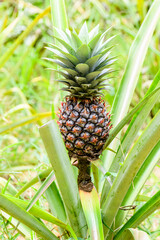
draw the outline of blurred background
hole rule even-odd
[[[46,169],[49,163],[39,136],[38,126],[50,120],[58,110],[62,96],[57,90],[59,87],[56,81],[56,76],[46,68],[55,67],[42,58],[52,56],[45,48],[48,42],[52,43],[54,41],[50,10],[43,11],[48,8],[50,3],[49,0],[31,0],[27,1],[21,0],[0,0],[0,134],[0,175],[4,175],[20,188],[30,178],[34,176],[42,169]],[[110,32],[110,36],[117,35],[112,43],[114,46],[112,53],[117,59],[114,65],[115,71],[111,80],[109,90],[104,92],[105,99],[109,106],[112,106],[114,96],[124,71],[130,47],[138,30],[141,25],[148,10],[153,1],[148,0],[66,0],[67,15],[69,20],[69,28],[74,29],[78,32],[85,20],[90,30],[98,24],[102,32],[112,26]],[[146,92],[160,67],[160,22],[159,22],[154,33],[139,79],[133,99],[130,108],[131,109],[140,101]],[[159,240],[160,230],[160,220],[159,213],[155,211],[142,225],[143,230],[150,233],[153,238]],[[160,188],[159,178],[160,174],[159,166],[158,164],[143,190],[144,194],[150,196],[154,192]],[[8,231],[4,234],[5,221],[0,216],[0,239],[21,239],[19,238],[10,238]],[[150,113],[147,122],[155,115],[160,106],[160,100]],[[33,192],[28,192],[26,198],[32,197]]]

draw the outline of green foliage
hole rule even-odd
[[[159,30],[160,0],[153,1],[150,13],[146,16],[148,10],[151,6],[151,1],[110,1],[96,0],[84,1],[66,0],[66,9],[63,0],[39,1],[15,1],[8,0],[1,2],[0,9],[0,78],[0,147],[0,192],[0,239],[34,239],[38,236],[42,239],[58,239],[59,235],[64,239],[85,239],[89,240],[98,238],[107,240],[114,239],[132,239],[136,240],[149,239],[156,240],[159,235],[159,229],[160,219],[157,210],[160,206],[159,193],[159,167],[158,163],[160,154],[160,104],[159,100],[160,74]],[[104,98],[112,107],[112,120],[114,127],[106,143],[102,158],[92,164],[92,177],[95,188],[91,193],[78,192],[77,181],[77,169],[70,162],[55,121],[45,124],[52,116],[56,116],[62,97],[59,92],[58,76],[57,72],[61,73],[60,69],[56,69],[54,63],[48,63],[42,59],[51,57],[46,48],[46,42],[51,42],[55,49],[63,54],[62,48],[53,42],[53,32],[58,37],[57,31],[64,30],[68,25],[70,30],[75,29],[78,33],[85,20],[89,30],[94,29],[90,33],[90,37],[96,33],[98,23],[102,33],[112,26],[109,32],[111,36],[117,35],[113,41],[115,45],[112,51],[118,60],[113,64],[116,70],[113,74],[113,79],[109,80],[110,86],[108,92],[104,91]],[[82,45],[75,33],[71,33],[74,40],[72,51]],[[85,25],[80,33],[82,39],[87,42],[87,29]],[[78,64],[76,69],[87,73],[87,66]],[[87,65],[94,65],[100,56],[89,59]],[[77,64],[77,59],[65,52],[66,57]],[[48,155],[47,157],[38,132],[37,124]],[[93,47],[100,35],[96,36],[89,44]],[[55,68],[52,72],[45,68]],[[156,229],[152,227],[158,222]]]

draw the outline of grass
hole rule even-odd
[[[42,58],[48,56],[48,52],[44,48],[46,42],[52,42],[52,27],[50,13],[41,19],[15,50],[0,71],[0,126],[7,125],[13,122],[17,122],[21,119],[37,113],[50,112],[53,107],[56,113],[61,97],[57,89],[57,83],[55,83],[55,76],[45,69],[50,65]],[[117,0],[113,2],[99,0],[82,1],[66,0],[68,18],[71,28],[79,29],[85,20],[90,28],[99,24],[102,31],[112,25],[112,35],[117,34],[115,41],[116,44],[112,52],[118,59],[115,64],[116,71],[112,80],[110,90],[105,94],[105,98],[109,105],[112,105],[114,96],[123,73],[130,46],[150,5],[150,1],[137,1],[135,0],[126,2]],[[49,163],[42,146],[37,126],[35,122],[11,130],[0,135],[0,175],[11,182],[19,189],[25,183],[39,172],[47,167]],[[1,2],[0,8],[0,33],[3,37],[0,41],[0,57],[14,44],[16,39],[27,27],[39,13],[40,13],[49,5],[49,1],[38,1],[34,0],[30,1],[17,0],[17,2],[10,0]],[[130,108],[132,108],[142,99],[149,87],[154,76],[160,67],[160,53],[159,48],[160,44],[158,36],[160,28],[160,22],[154,33],[142,70]],[[160,233],[158,230],[160,223],[159,211],[156,211],[139,227],[150,234],[153,240],[159,240]],[[158,180],[160,175],[160,169],[157,165],[141,192],[141,194],[151,197],[160,188],[160,184]],[[1,215],[0,220],[0,239],[23,239],[21,235],[17,234],[12,226]],[[144,125],[145,126],[156,113],[160,106],[160,101],[154,107]],[[31,199],[38,186],[23,194],[25,198]],[[46,202],[42,196],[39,201],[39,205],[45,206]],[[40,120],[42,124],[51,119],[48,117]],[[8,32],[7,35],[3,34],[6,28]],[[12,25],[17,18],[14,26]]]

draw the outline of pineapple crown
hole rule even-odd
[[[98,25],[88,33],[87,23],[84,23],[78,35],[75,30],[71,31],[68,29],[65,31],[55,28],[56,32],[59,37],[54,37],[61,45],[61,47],[51,43],[48,43],[53,47],[45,47],[49,50],[54,54],[54,58],[45,58],[48,60],[57,64],[62,67],[62,72],[61,70],[57,71],[58,70],[50,69],[56,72],[63,76],[63,79],[57,80],[67,86],[61,89],[68,92],[69,92],[71,96],[81,98],[92,98],[97,96],[102,95],[101,90],[105,88],[108,84],[106,82],[107,78],[105,76],[112,72],[111,66],[115,59],[114,57],[110,57],[110,51],[112,47],[108,47],[109,43],[115,36],[109,38],[105,40],[106,35],[111,28],[107,29],[102,35],[99,31],[99,25]]]

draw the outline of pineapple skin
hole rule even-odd
[[[112,127],[110,119],[110,115],[106,108],[104,100],[98,97],[91,99],[81,99],[74,97],[66,97],[65,101],[61,104],[62,106],[60,112],[59,120],[58,122],[62,136],[69,154],[70,158],[74,158],[78,160],[82,160],[93,161],[97,160],[101,154],[105,143],[109,135],[109,131]]]

